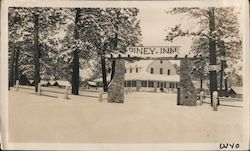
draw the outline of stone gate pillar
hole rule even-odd
[[[108,99],[107,97],[108,102],[113,103],[123,103],[124,101],[124,85],[125,67],[125,60],[123,59],[117,59],[116,62],[115,69],[115,73],[113,79],[110,83],[108,89]]]
[[[180,94],[180,104],[187,106],[196,106],[197,102],[196,100],[197,96],[197,92],[193,84],[192,80],[191,73],[193,69],[193,64],[192,60],[185,59],[181,59],[183,60],[180,60]]]

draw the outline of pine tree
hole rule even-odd
[[[194,30],[183,30],[180,24],[170,29],[170,31],[166,37],[166,41],[173,41],[176,37],[183,36],[189,36],[196,37],[194,45],[201,43],[205,44],[207,48],[202,50],[204,50],[203,54],[207,55],[208,53],[209,63],[212,65],[218,64],[220,61],[217,56],[222,56],[221,52],[221,48],[219,44],[222,41],[224,41],[226,49],[226,60],[229,59],[230,54],[237,54],[236,57],[230,58],[230,60],[239,60],[241,50],[236,50],[237,45],[240,45],[241,38],[239,35],[239,26],[238,21],[237,12],[234,8],[228,7],[223,8],[175,8],[168,11],[168,13],[173,14],[187,14],[190,18],[194,19],[195,23],[193,29]],[[217,71],[210,71],[210,88],[211,96],[213,91],[217,91]],[[196,49],[197,53],[201,50]],[[206,43],[203,42],[206,41]]]
[[[57,30],[59,27],[59,25],[64,23],[64,19],[60,17],[62,9],[58,8],[48,8],[44,7],[44,8],[37,7],[31,8],[26,8],[14,7],[9,9],[9,29],[9,33],[16,33],[17,29],[18,28],[14,29],[11,27],[13,25],[10,23],[12,20],[16,20],[14,16],[13,17],[12,12],[16,12],[18,14],[21,24],[18,24],[14,22],[12,22],[14,25],[21,29],[21,36],[22,34],[21,42],[25,41],[28,43],[22,44],[18,44],[19,47],[23,47],[24,49],[25,45],[30,47],[28,49],[26,46],[27,51],[21,52],[23,53],[28,52],[27,55],[31,55],[32,57],[32,62],[34,65],[34,72],[33,76],[35,82],[36,92],[37,90],[38,84],[40,81],[40,63],[43,46],[45,46],[43,43],[45,42],[47,38],[56,34]],[[14,66],[10,65],[10,76],[12,73],[13,67]],[[17,59],[20,57],[25,57],[25,55],[19,53]],[[9,41],[12,42],[14,41],[14,38],[10,38]],[[16,64],[16,69],[18,69],[20,65]],[[14,44],[16,48],[17,43],[15,41]],[[24,60],[26,59],[20,58],[20,60]],[[12,36],[14,37],[17,35],[15,34]],[[14,51],[13,55],[16,52]],[[27,71],[22,71],[25,72]]]

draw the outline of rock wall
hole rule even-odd
[[[193,64],[192,60],[184,59],[183,58],[180,62],[180,96],[180,103],[181,105],[190,106],[196,106],[197,104],[196,97],[197,99],[197,92],[192,82],[192,77],[191,73],[193,69],[192,68]]]
[[[108,102],[111,103],[123,103],[124,101],[124,86],[125,68],[125,60],[123,59],[118,59],[116,60],[115,73],[113,79],[110,83],[108,89]]]

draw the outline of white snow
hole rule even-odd
[[[33,90],[21,89],[17,92],[14,88],[9,91],[9,142],[25,142],[78,143],[206,143],[213,143],[230,142],[241,143],[243,135],[242,126],[242,108],[238,107],[219,106],[218,111],[213,111],[210,105],[205,103],[201,106],[192,107],[176,105],[176,94],[156,93],[136,92],[125,95],[125,103],[121,104],[110,103],[106,103],[106,100],[100,103],[96,97],[75,96],[69,95],[70,100],[63,99],[64,94],[44,92],[47,96],[39,96],[35,95]],[[87,95],[91,92],[81,92],[81,95]]]

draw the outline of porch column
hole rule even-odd
[[[154,81],[154,92],[157,92],[157,81]]]
[[[141,82],[142,81],[138,80],[136,82],[136,91],[139,91],[141,87]]]

